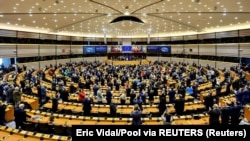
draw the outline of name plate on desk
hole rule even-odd
[[[41,116],[37,116],[39,115],[32,117],[32,120],[37,120],[41,119]]]

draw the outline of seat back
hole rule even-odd
[[[42,133],[50,133],[51,131],[51,125],[50,125],[47,123],[39,123],[38,126],[38,131]]]
[[[36,131],[36,125],[34,123],[28,122],[24,122],[23,125],[23,130],[32,131],[32,132]]]
[[[65,127],[61,125],[54,125],[53,128],[53,133],[56,135],[65,135]]]

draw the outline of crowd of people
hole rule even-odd
[[[205,112],[210,115],[209,124],[239,124],[242,111],[242,107],[250,102],[250,90],[242,70],[237,67],[232,67],[228,69],[221,70],[222,74],[216,69],[208,65],[204,66],[179,62],[180,63],[173,63],[162,61],[157,61],[147,65],[115,65],[103,63],[98,61],[92,62],[83,61],[81,62],[67,63],[56,66],[50,65],[39,71],[36,75],[32,72],[36,70],[23,67],[25,74],[23,80],[20,80],[20,86],[15,81],[11,84],[6,80],[2,80],[0,84],[0,94],[1,100],[16,106],[15,115],[16,123],[17,127],[21,126],[19,119],[23,122],[27,115],[21,112],[25,107],[21,101],[21,93],[32,94],[32,87],[36,87],[40,105],[41,107],[48,101],[47,94],[48,89],[56,92],[50,98],[52,101],[52,113],[57,111],[59,101],[68,102],[70,94],[78,94],[78,102],[83,103],[83,116],[90,116],[91,114],[93,99],[96,98],[98,104],[103,104],[104,100],[110,107],[110,116],[116,116],[117,104],[125,105],[128,96],[130,99],[130,105],[134,105],[134,109],[131,111],[132,125],[140,125],[144,123],[141,120],[142,117],[143,105],[150,105],[154,104],[155,96],[159,96],[159,101],[158,105],[159,111],[159,117],[161,117],[164,125],[170,125],[173,120],[172,116],[177,115],[183,115],[185,110],[185,99],[186,95],[190,95],[198,102],[200,93],[198,89],[199,85],[208,82],[212,83],[211,89],[216,89],[216,94],[215,96],[210,93],[204,98],[204,104],[206,108]],[[236,101],[228,102],[226,106],[222,107],[219,105],[218,98],[221,94],[222,87],[226,87],[225,95],[235,92]],[[0,105],[0,123],[4,124],[3,112],[4,106],[3,101]],[[113,91],[120,91],[119,95],[120,103],[114,103]],[[167,101],[173,104],[175,109],[174,115],[166,108]],[[52,88],[47,88],[43,81],[48,82],[46,75],[50,75],[53,79],[49,82]],[[66,86],[68,79],[72,82],[67,90]],[[105,93],[100,88],[104,86],[108,87]],[[234,72],[238,78],[232,77],[230,71]],[[176,82],[170,85],[167,85],[170,80]],[[59,70],[60,77],[54,73]],[[91,90],[91,93],[85,91],[85,89]],[[49,74],[45,73],[49,68]],[[77,83],[78,87],[73,86]],[[222,82],[220,77],[223,77]],[[176,99],[177,95],[180,98]]]

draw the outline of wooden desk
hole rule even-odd
[[[250,121],[250,105],[246,105],[244,108],[244,117],[247,118],[248,121]]]
[[[204,101],[204,97],[208,95],[210,92],[211,91],[212,92],[212,96],[216,96],[216,89],[210,89],[212,90],[202,91],[200,94],[200,101]],[[221,94],[222,93],[226,92],[226,88],[224,85],[221,90]]]
[[[30,105],[32,109],[37,110],[35,109],[39,109],[39,101],[37,97],[29,96],[31,95],[21,94],[21,100],[22,102],[26,102]]]
[[[71,111],[77,113],[81,113],[82,111],[82,104],[78,103],[68,103],[64,102],[59,104],[58,107],[59,110],[67,109],[71,109]],[[92,107],[91,113],[96,113],[94,114],[101,113],[109,113],[110,111],[109,105],[102,105],[94,104]],[[205,109],[205,107],[203,103],[199,102],[186,102],[184,111],[190,110]],[[128,115],[130,114],[133,109],[133,105],[118,105],[117,108],[117,113]],[[158,113],[159,112],[158,105],[143,105],[143,110],[142,114]],[[175,111],[174,105],[172,104],[168,104],[166,105],[171,113],[174,113]],[[53,108],[52,107],[52,104],[53,103],[49,102],[42,107],[49,109]]]
[[[114,117],[116,118],[110,117],[93,117],[79,116],[69,115],[55,114],[53,115],[55,119],[53,123],[53,124],[58,125],[62,125],[70,127],[73,125],[131,125],[132,121],[132,118],[124,118]],[[209,115],[199,114],[194,116],[200,116],[200,119],[194,119],[194,117],[190,115],[183,116],[179,117],[177,116],[173,116],[174,119],[173,124],[176,125],[188,125],[192,124],[201,125],[208,125]],[[33,110],[29,111],[27,109],[27,113],[32,116],[37,115],[41,116],[41,119],[37,120],[35,120],[29,119],[29,122],[40,123],[48,123],[50,115],[50,113],[46,112],[41,112]],[[141,118],[143,122],[144,125],[162,125],[162,119],[159,117],[155,117],[151,118],[145,117],[146,118]]]
[[[236,102],[236,99],[234,94],[232,94],[227,96],[221,97],[219,99],[219,103],[221,107],[222,107],[226,106],[227,102]]]
[[[10,122],[10,121],[14,120],[14,106],[12,105],[8,105],[5,111],[5,120],[6,122]]]
[[[198,87],[198,91],[200,91],[210,88],[212,88],[212,83],[210,82],[206,82],[208,83],[200,84]]]
[[[38,141],[42,140],[40,139],[42,136],[43,140],[44,141],[58,141],[60,137],[60,140],[63,141],[71,141],[65,136],[59,136],[55,135],[51,137],[49,134],[36,133],[34,136],[34,132],[27,131],[23,131],[19,132],[19,130],[11,128],[4,126],[0,126],[0,140],[3,139],[3,141]],[[4,140],[3,138],[4,136]],[[25,136],[27,137],[24,137]]]
[[[248,72],[244,72],[244,73],[246,77],[247,81],[250,81],[250,73]]]
[[[9,132],[5,131],[0,131],[0,139],[7,138],[10,136],[11,136]]]
[[[175,117],[172,123],[172,125],[208,125],[209,123],[209,116],[207,115],[196,115],[200,117],[200,119],[194,119],[194,117],[189,115],[185,116],[181,116],[180,118],[177,118]]]

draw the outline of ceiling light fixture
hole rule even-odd
[[[116,23],[124,21],[128,21],[133,22],[144,24],[144,22],[140,19],[134,16],[121,16],[119,17],[118,17],[114,19],[109,23],[111,24]]]
[[[128,32],[128,31],[132,31],[137,28],[144,25],[144,22],[140,19],[134,16],[120,16],[114,19],[110,22],[110,25],[118,29]]]

